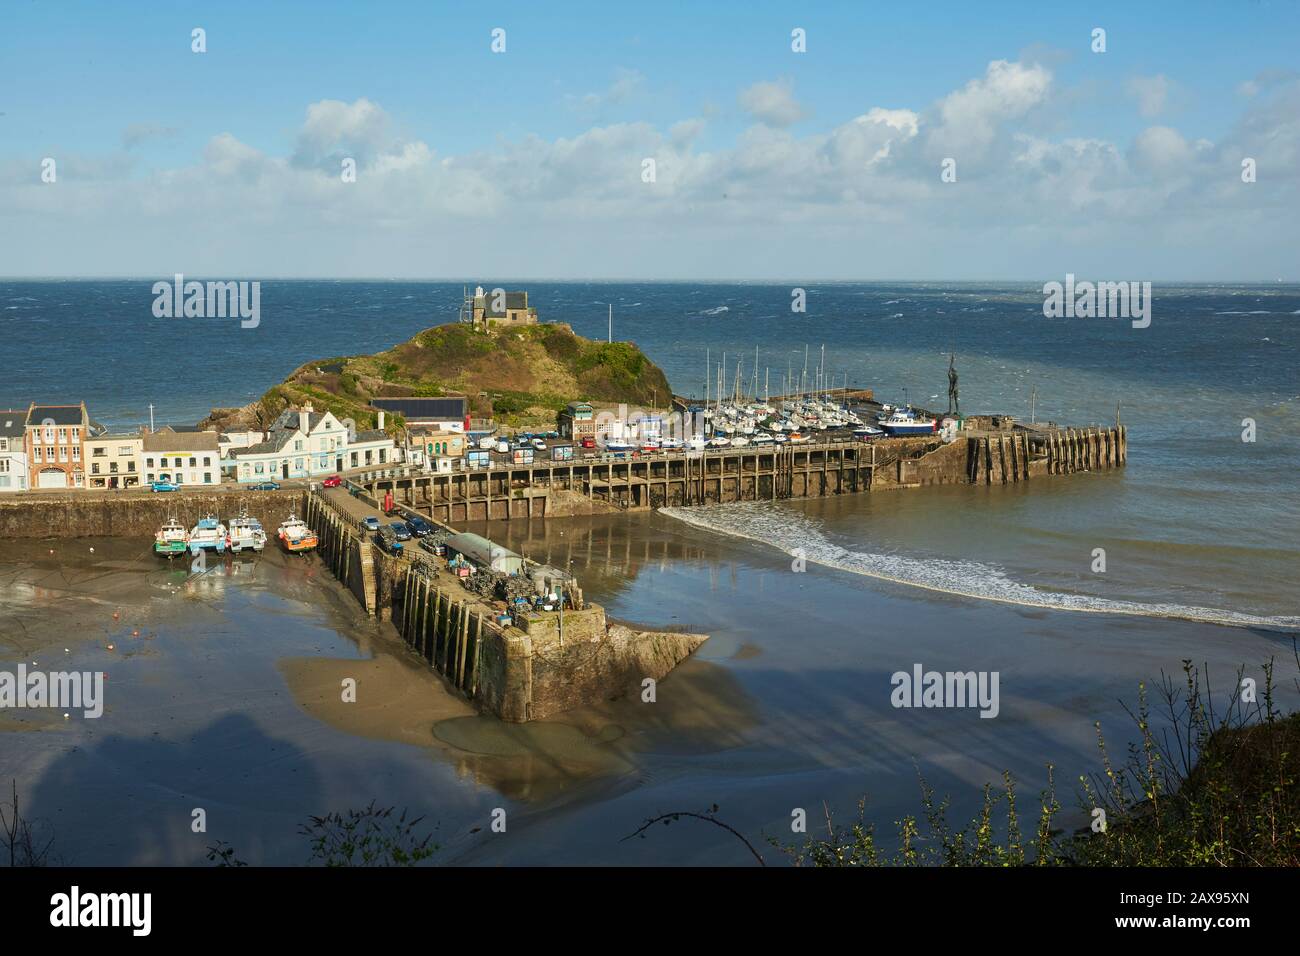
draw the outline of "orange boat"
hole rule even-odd
[[[287,520],[280,524],[277,533],[282,546],[289,552],[303,552],[315,549],[318,544],[317,536],[303,521],[291,513]]]

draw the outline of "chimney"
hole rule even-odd
[[[377,427],[380,431],[384,430],[385,424],[385,413],[382,409],[378,411],[377,418]]]
[[[309,430],[309,410],[310,406],[299,408],[298,415],[298,427],[305,435]]]

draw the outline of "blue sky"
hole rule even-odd
[[[1292,3],[1058,4],[400,3],[53,3],[9,2],[0,47],[0,195],[15,218],[0,243],[7,274],[270,275],[841,278],[1035,278],[1071,271],[1138,269],[1144,278],[1293,278],[1297,191],[1300,5]],[[1242,189],[1236,167],[1255,152],[1260,179]],[[356,154],[358,182],[338,184],[338,159]],[[955,159],[957,183],[939,183],[939,162]],[[207,30],[207,53],[190,51],[192,28]],[[790,51],[792,28],[807,30],[807,53]],[[41,161],[57,160],[58,182],[41,183]],[[641,181],[641,159],[656,158],[658,181]],[[506,53],[489,50],[492,28],[506,29]],[[1107,52],[1090,51],[1092,28],[1106,29]]]

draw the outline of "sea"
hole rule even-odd
[[[525,781],[464,769],[428,777],[428,752],[412,742],[385,744],[387,794],[417,804],[434,792],[451,831],[443,862],[745,863],[730,835],[712,827],[628,842],[622,838],[655,813],[713,807],[756,841],[789,836],[792,810],[834,807],[850,818],[863,796],[884,823],[916,810],[917,774],[954,796],[954,809],[973,808],[983,785],[1010,769],[1036,790],[1049,762],[1070,782],[1097,768],[1095,721],[1104,721],[1122,745],[1138,686],[1181,677],[1185,660],[1204,666],[1231,695],[1238,667],[1257,675],[1275,661],[1282,700],[1294,704],[1300,590],[1300,286],[1292,284],[1155,284],[1149,327],[1118,318],[1044,318],[1042,283],[806,283],[550,282],[497,280],[489,284],[525,288],[540,317],[603,340],[612,304],[614,339],[635,341],[681,394],[701,396],[718,371],[776,394],[783,380],[822,368],[827,384],[873,389],[877,400],[946,410],[949,358],[959,374],[960,410],[1079,426],[1124,423],[1130,438],[1126,468],[1000,487],[948,487],[805,501],[767,502],[491,527],[488,531],[531,556],[572,567],[589,597],[623,620],[709,632],[704,649],[661,684],[659,701],[529,731],[559,736],[509,744],[532,755]],[[383,350],[434,324],[456,321],[465,282],[264,280],[257,328],[230,319],[154,318],[152,279],[0,282],[0,324],[9,348],[0,406],[84,401],[97,421],[120,427],[198,421],[214,407],[244,405],[308,360]],[[1000,672],[1001,713],[899,710],[890,703],[891,674],[927,669]],[[212,597],[250,629],[260,613],[277,620],[255,657],[267,667],[277,640],[297,657],[331,640],[293,631],[296,619],[226,590]],[[202,863],[194,848],[149,852],[97,843],[93,828],[70,822],[85,861]],[[284,813],[248,819],[264,862],[293,861],[272,837],[298,808],[286,776]],[[584,758],[561,785],[537,767],[566,765],[578,730],[585,745],[618,748],[620,770],[594,769]],[[40,787],[60,749],[56,740],[25,774],[41,800],[75,802],[76,773]],[[525,819],[516,840],[483,841],[474,822],[499,798]],[[0,623],[25,617],[50,595],[0,583]],[[309,808],[366,803],[366,781],[346,778]],[[303,700],[286,692],[280,717],[258,712],[267,727],[305,724]],[[324,778],[329,745],[306,729],[297,751]],[[29,581],[31,558],[0,553],[0,580]],[[443,730],[471,752],[500,752],[501,742]],[[235,759],[228,737],[218,734],[209,757],[215,767]],[[0,760],[22,750],[0,734]],[[128,735],[147,733],[143,714]],[[801,288],[807,309],[791,311]]]

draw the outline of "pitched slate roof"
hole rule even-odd
[[[285,429],[293,430],[299,428],[299,410],[295,408],[288,408],[280,414],[270,427],[269,431],[277,431]],[[329,412],[313,412],[308,413],[308,433],[313,432]]]
[[[486,317],[505,317],[508,311],[528,309],[527,292],[504,292],[504,308],[499,310],[494,307],[499,297],[489,291],[483,295],[483,306]]]
[[[38,426],[50,419],[57,426],[81,425],[85,423],[85,415],[84,406],[79,405],[33,405],[27,414],[26,424],[32,426]]]
[[[249,446],[230,449],[229,454],[230,458],[253,457],[265,454],[282,452],[286,447],[300,433],[296,426],[291,429],[284,429],[272,432],[271,437],[266,441]]]
[[[15,438],[22,438],[26,427],[27,409],[20,410],[0,410],[0,437]]]

